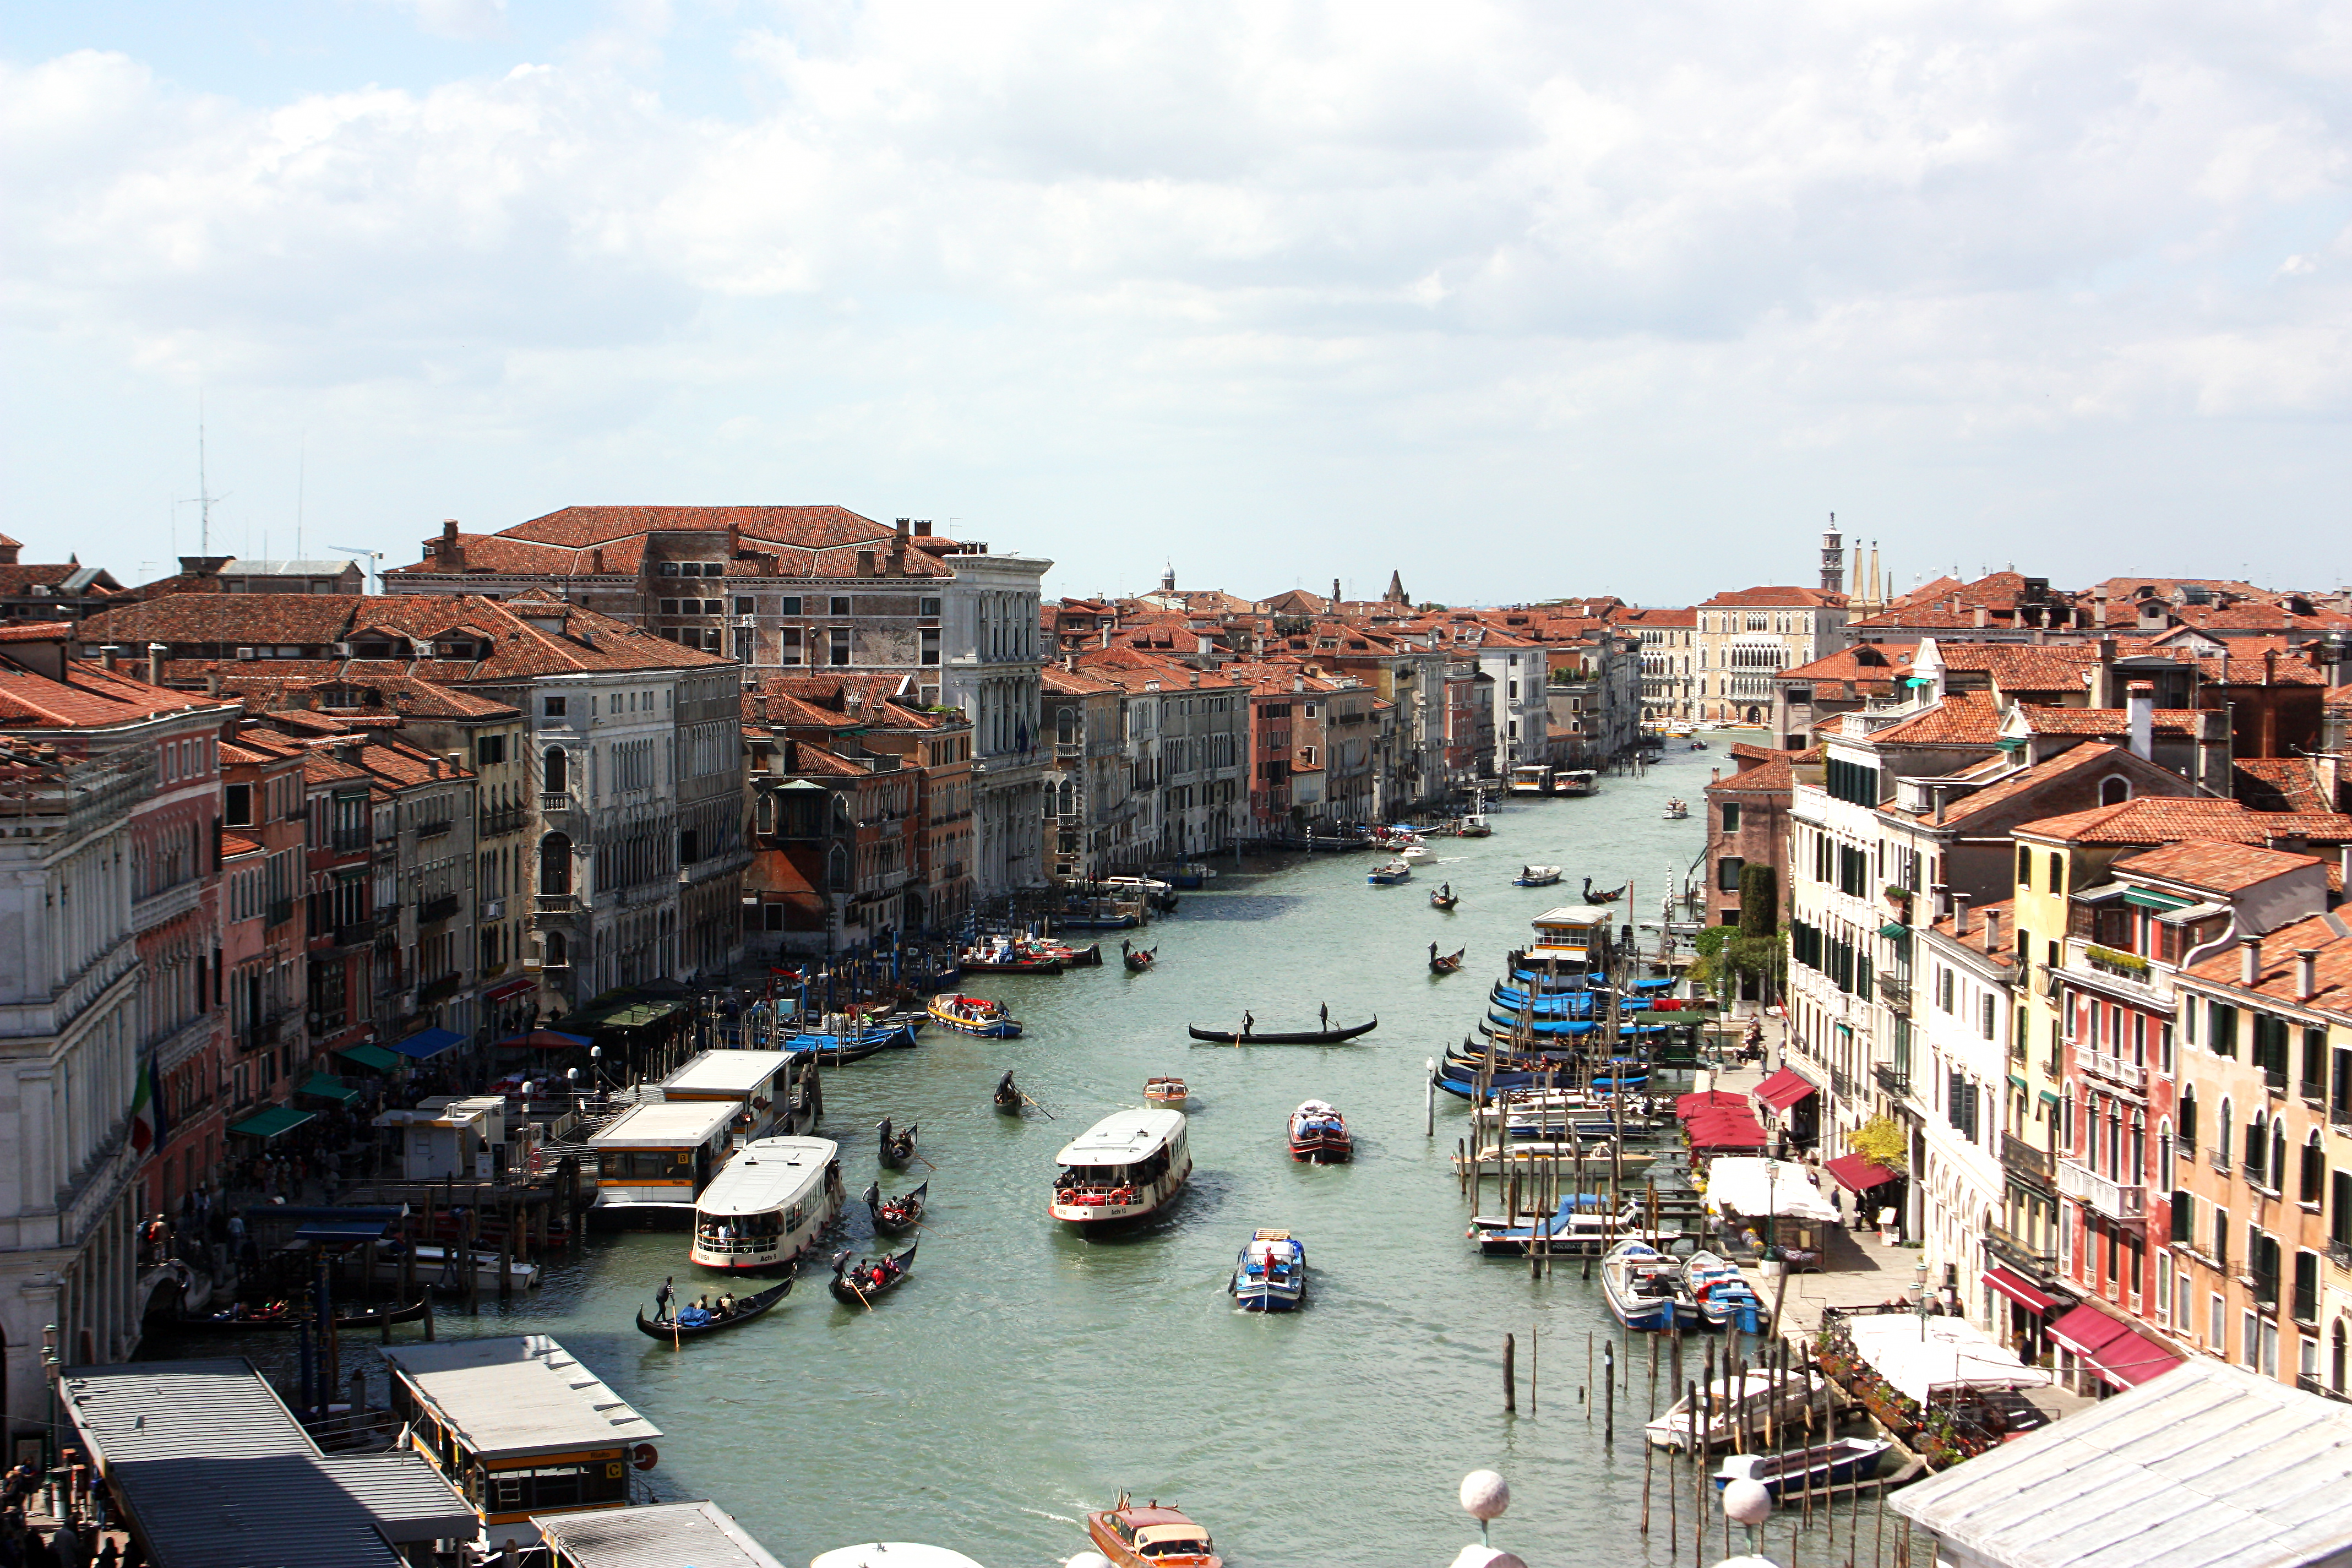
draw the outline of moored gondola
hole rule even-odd
[[[242,1316],[199,1316],[176,1320],[173,1326],[177,1330],[210,1332],[245,1332],[298,1329],[307,1323],[315,1328],[317,1321],[313,1311],[295,1310],[290,1304],[281,1304],[278,1310],[264,1310]],[[428,1303],[423,1298],[412,1303],[389,1305],[335,1314],[334,1324],[339,1332],[355,1331],[384,1325],[416,1321],[424,1316]]]
[[[670,1319],[648,1319],[641,1307],[635,1321],[638,1331],[654,1339],[680,1341],[730,1330],[765,1313],[783,1300],[794,1282],[789,1277],[780,1286],[735,1300],[731,1311],[723,1314],[690,1305]]]
[[[877,1256],[853,1260],[854,1253],[846,1248],[836,1256],[829,1286],[834,1297],[846,1304],[870,1306],[876,1299],[896,1289],[907,1278],[919,1243],[910,1245],[903,1253],[894,1256]]]
[[[992,1093],[992,1103],[999,1111],[1014,1114],[1020,1113],[1024,1104],[1024,1097],[1014,1082],[1013,1073],[1009,1069],[1003,1077]]]
[[[1157,961],[1158,948],[1147,950],[1133,948],[1129,941],[1122,940],[1121,946],[1123,963],[1129,973],[1142,973],[1151,968]]]
[[[913,1156],[918,1131],[917,1125],[911,1124],[902,1131],[894,1132],[890,1118],[885,1117],[877,1125],[879,1139],[878,1159],[885,1168],[902,1169]]]
[[[883,1198],[877,1182],[870,1184],[863,1195],[877,1234],[900,1236],[919,1225],[925,1208],[928,1185],[928,1180],[915,1188],[894,1198]]]
[[[1349,1041],[1375,1028],[1378,1021],[1376,1016],[1362,1025],[1320,1031],[1261,1033],[1250,1028],[1243,1032],[1210,1030],[1188,1025],[1188,1032],[1194,1040],[1218,1044],[1282,1045],[1288,1044],[1327,1045]]]
[[[1458,972],[1463,966],[1466,953],[1466,948],[1459,949],[1452,955],[1441,955],[1437,949],[1437,943],[1432,942],[1429,952],[1429,968],[1433,973],[1443,975]]]

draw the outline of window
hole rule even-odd
[[[566,699],[562,696],[548,696],[543,699],[542,713],[544,717],[558,718],[566,716]]]
[[[679,614],[679,601],[673,598],[660,599],[658,613],[664,616],[674,616]]]
[[[1727,803],[1721,807],[1722,830],[1726,835],[1738,831],[1740,819],[1740,808],[1738,805]]]
[[[1980,1031],[1983,1037],[1989,1040],[1997,1037],[1997,1001],[1993,994],[1987,992],[1980,997]]]
[[[2171,1193],[2169,1239],[2176,1244],[2194,1246],[2194,1195],[2184,1190],[2176,1190]]]
[[[665,561],[659,563],[659,574],[668,576],[675,576],[679,574],[679,567],[677,563],[671,561]]]
[[[925,596],[919,600],[919,616],[925,617],[939,617],[942,613],[942,600],[938,596]]]
[[[803,633],[797,627],[784,627],[778,632],[778,664],[785,666],[800,666],[803,662]]]
[[[835,595],[829,598],[829,615],[836,616],[845,616],[851,614],[851,602],[849,597],[845,595]]]
[[[2208,1348],[2221,1355],[2227,1355],[2226,1331],[2226,1306],[2221,1295],[2215,1293],[2209,1296]]]
[[[542,791],[553,795],[563,795],[568,791],[568,753],[561,747],[550,747],[545,751],[542,760]]]
[[[2130,797],[2130,786],[2128,781],[2119,776],[2111,776],[2102,781],[2100,803],[2104,806],[2126,803]]]
[[[2217,1056],[2235,1058],[2236,1054],[2237,1012],[2236,1007],[2220,1001],[2209,1001],[2207,1040],[2209,1051]]]
[[[1717,862],[1717,888],[1719,891],[1735,892],[1738,890],[1741,874],[1745,862],[1741,857],[1724,857]]]
[[[922,666],[938,666],[940,662],[940,634],[937,628],[922,628],[919,633],[920,648],[919,661]]]
[[[735,612],[738,616],[749,616],[755,613],[754,600],[748,596],[737,596],[734,601]]]
[[[2316,1208],[2322,1202],[2326,1172],[2326,1156],[2320,1131],[2314,1127],[2302,1152],[2298,1187],[2298,1198],[2301,1203]]]
[[[724,613],[724,601],[707,599],[699,602],[701,613],[707,616],[718,616]]]
[[[2318,1254],[2298,1250],[2294,1257],[2292,1288],[2289,1304],[2290,1315],[2298,1322],[2315,1325],[2318,1319]]]
[[[2048,858],[2048,892],[2058,893],[2064,891],[2064,859],[2059,852],[2052,851]]]
[[[475,748],[477,766],[501,764],[506,761],[506,736],[499,734],[477,737]]]
[[[2031,849],[2021,847],[2018,852],[2017,879],[2019,890],[2022,891],[2031,890],[2032,887],[2032,858]]]
[[[253,825],[252,787],[246,784],[232,784],[225,786],[225,822],[229,826],[248,826]]]
[[[845,627],[835,627],[828,630],[827,664],[835,667],[844,667],[850,664],[850,629]]]

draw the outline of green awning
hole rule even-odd
[[[360,1099],[359,1091],[345,1085],[337,1078],[323,1072],[314,1072],[297,1090],[299,1094],[325,1099],[348,1106]]]
[[[404,1065],[400,1058],[380,1046],[369,1043],[361,1043],[339,1048],[335,1054],[358,1066],[374,1072],[386,1073],[397,1070]]]
[[[2021,1094],[2029,1092],[2030,1087],[2027,1081],[2021,1075],[2012,1073],[2008,1076],[2008,1080]]]
[[[2173,911],[2191,907],[2192,900],[2179,899],[2130,886],[2123,892],[2125,900],[2135,905],[2160,911]]]
[[[2059,1097],[2053,1091],[2045,1089],[2039,1091],[2038,1100],[2054,1108],[2060,1105]]]
[[[267,1142],[314,1119],[317,1113],[276,1104],[253,1116],[227,1127],[228,1134],[251,1137]]]
[[[1911,928],[1900,922],[1891,921],[1885,924],[1880,928],[1879,934],[1885,938],[1899,941],[1907,939]]]

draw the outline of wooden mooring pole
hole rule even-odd
[[[1516,1342],[1514,1334],[1506,1333],[1503,1350],[1503,1370],[1507,1414],[1517,1414],[1515,1362],[1516,1354]]]

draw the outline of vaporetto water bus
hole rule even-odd
[[[1118,1111],[1103,1119],[1062,1149],[1049,1213],[1057,1220],[1082,1226],[1142,1218],[1173,1200],[1192,1173],[1185,1114],[1171,1109],[1144,1108]]]
[[[837,1142],[821,1138],[786,1136],[758,1139],[745,1144],[703,1190],[695,1203],[695,1226],[688,1260],[706,1268],[749,1270],[788,1265],[809,1253],[838,1215],[845,1197]]]
[[[639,1103],[588,1138],[598,1163],[598,1190],[591,1216],[606,1223],[686,1223],[692,1218],[698,1195],[732,1153],[732,1129],[743,1107],[730,1098],[719,1100]]]

